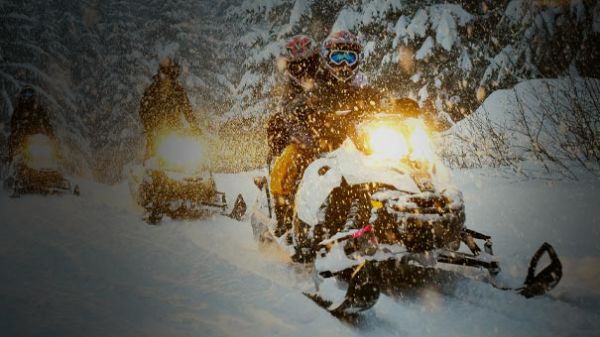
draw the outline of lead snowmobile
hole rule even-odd
[[[274,233],[276,224],[267,177],[255,177],[255,184],[260,190],[251,217],[254,238],[261,244],[274,244],[286,251],[293,260],[307,265],[314,273],[315,291],[304,294],[338,318],[351,319],[376,304],[381,292],[392,294],[403,287],[417,286],[425,278],[445,269],[460,269],[484,272],[488,282],[501,289],[510,290],[495,284],[496,277],[500,271],[498,260],[493,254],[491,237],[465,227],[465,208],[462,194],[453,184],[448,170],[435,156],[432,142],[424,124],[420,119],[402,117],[396,114],[380,113],[360,118],[341,147],[320,157],[310,164],[305,171],[295,197],[296,210],[292,229],[278,238]],[[513,290],[526,297],[542,295],[557,285],[562,275],[561,263],[551,245],[544,243],[531,260],[528,275],[523,287]],[[551,263],[538,274],[537,263],[544,253],[548,253]],[[345,292],[336,298],[331,290],[339,289],[339,283],[345,285]]]
[[[129,182],[130,188],[138,204],[144,208],[146,213],[145,220],[150,224],[158,224],[166,214],[173,219],[190,218],[202,218],[217,213],[225,214],[237,218],[244,214],[246,205],[240,195],[236,201],[235,206],[231,213],[227,214],[227,203],[225,194],[217,190],[215,182],[209,169],[203,142],[191,131],[182,130],[163,132],[155,138],[156,142],[152,156],[144,162],[142,167],[132,168]]]
[[[72,193],[76,195],[81,194],[78,185],[72,186],[70,181],[66,179],[61,171],[58,158],[59,152],[58,146],[54,140],[44,134],[39,133],[27,136],[9,166],[8,175],[3,184],[4,188],[12,192],[11,197],[19,197],[23,194],[43,194],[41,195],[53,194]]]

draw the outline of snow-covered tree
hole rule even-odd
[[[597,19],[598,5],[591,1],[553,2],[540,2],[519,0],[505,1],[457,1],[375,0],[338,1],[300,0],[245,1],[230,11],[230,18],[243,21],[246,30],[239,43],[246,53],[243,74],[237,86],[238,100],[233,108],[233,114],[256,115],[268,110],[277,81],[275,64],[284,40],[296,33],[306,33],[321,41],[329,32],[344,29],[357,33],[365,42],[363,71],[371,78],[372,84],[387,89],[391,95],[414,97],[426,108],[450,113],[454,120],[458,120],[471,113],[492,90],[512,86],[522,79],[555,76],[575,71],[587,76],[597,76],[597,67],[590,66],[598,57],[597,47],[592,42],[598,36],[593,27]]]
[[[79,13],[80,5],[67,1],[56,0],[44,2],[23,1],[18,3],[0,2],[0,15],[1,19],[0,34],[5,37],[0,42],[0,115],[5,126],[12,114],[14,98],[24,84],[32,85],[49,111],[51,120],[62,143],[66,145],[64,151],[68,159],[65,164],[75,171],[82,173],[88,172],[88,165],[91,158],[89,148],[89,126],[86,121],[91,117],[91,112],[81,109],[81,98],[78,94],[78,79],[85,77],[87,69],[77,67],[79,60],[89,55],[85,40],[89,33]],[[5,127],[3,131],[6,136],[9,130]]]
[[[189,94],[194,111],[201,117],[218,116],[229,109],[234,65],[232,57],[233,44],[228,42],[236,39],[220,21],[231,2],[193,1],[176,0],[162,1],[109,1],[87,0],[75,2],[57,0],[44,2],[31,0],[18,3],[0,2],[2,21],[0,33],[11,38],[0,41],[0,91],[1,121],[6,126],[13,109],[14,96],[24,84],[31,84],[41,92],[45,102],[53,112],[53,125],[67,128],[66,133],[58,130],[66,145],[76,148],[83,158],[77,161],[89,164],[101,179],[113,181],[120,177],[120,165],[135,158],[142,146],[138,115],[139,102],[144,90],[157,70],[160,59],[164,57],[175,57],[182,66],[182,81]],[[207,118],[199,118],[204,124],[208,124]],[[4,127],[4,136],[9,131]]]
[[[71,170],[85,172],[87,166],[102,179],[113,181],[119,178],[121,165],[136,158],[142,147],[138,115],[139,101],[163,57],[175,57],[183,67],[181,79],[188,93],[195,112],[206,128],[224,128],[219,135],[254,134],[262,127],[262,118],[275,107],[281,77],[276,65],[283,43],[294,34],[305,33],[320,41],[334,30],[347,29],[359,35],[364,43],[364,62],[362,66],[372,85],[386,90],[390,95],[414,97],[428,110],[441,113],[446,112],[456,121],[470,114],[494,90],[510,87],[525,79],[569,75],[598,77],[600,18],[600,4],[591,0],[554,1],[490,0],[419,1],[415,0],[227,0],[223,1],[155,0],[8,1],[0,0],[0,33],[7,38],[0,39],[0,108],[1,138],[6,137],[15,96],[23,85],[31,84],[38,90],[52,114],[52,121],[69,155]]]

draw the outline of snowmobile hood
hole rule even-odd
[[[317,225],[319,221],[318,216],[320,207],[326,200],[332,190],[340,185],[344,178],[350,185],[366,183],[379,183],[393,186],[400,191],[411,193],[419,193],[420,189],[410,175],[410,169],[401,165],[390,166],[378,165],[370,165],[367,156],[358,150],[351,141],[347,140],[340,148],[313,162],[308,166],[301,181],[296,197],[296,204],[299,218],[311,227]]]

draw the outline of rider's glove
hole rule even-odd
[[[306,127],[296,127],[291,129],[290,132],[290,137],[292,141],[298,144],[301,148],[306,149],[312,149],[315,145],[314,139],[311,133]]]

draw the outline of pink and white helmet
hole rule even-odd
[[[293,36],[285,45],[286,55],[288,61],[293,61],[302,60],[313,56],[317,51],[317,45],[313,38],[303,34]]]
[[[302,82],[302,79],[315,73],[316,69],[318,50],[316,42],[310,37],[306,35],[300,34],[292,37],[285,45],[286,75],[298,83]]]

